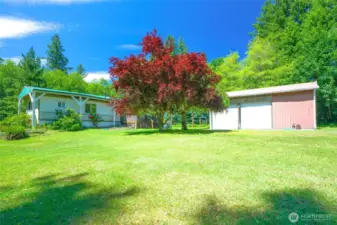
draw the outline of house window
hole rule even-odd
[[[94,114],[96,114],[96,104],[85,104],[85,113]]]
[[[65,102],[58,102],[58,108],[65,108]]]

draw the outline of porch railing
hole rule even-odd
[[[40,111],[39,114],[39,120],[50,121],[54,121],[58,119],[58,117],[55,112],[45,111]],[[112,122],[114,121],[114,117],[113,115],[99,114],[104,122]],[[91,114],[84,113],[82,116],[82,121],[90,121],[89,116]],[[117,117],[116,119],[115,117],[115,122],[119,122],[120,121],[116,121]]]

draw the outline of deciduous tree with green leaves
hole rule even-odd
[[[223,79],[219,85],[225,85],[227,90],[238,89],[255,88],[304,82],[317,81],[320,87],[317,92],[317,119],[318,123],[337,122],[337,26],[337,2],[333,0],[267,0],[262,9],[261,14],[254,25],[255,30],[245,58],[240,61],[241,69],[232,71],[228,63],[221,59],[212,62],[211,65],[216,72],[223,75]],[[231,81],[240,81],[235,89]],[[224,70],[223,74],[218,70]]]
[[[13,115],[17,113],[17,97],[25,83],[24,70],[20,67],[16,65],[13,61],[8,60],[0,65],[0,121],[8,116]]]

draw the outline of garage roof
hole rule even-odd
[[[264,95],[282,93],[294,92],[311,90],[318,89],[319,87],[317,83],[317,81],[313,82],[303,83],[289,85],[279,86],[270,87],[264,88],[252,89],[239,91],[227,92],[228,97],[232,98],[239,97],[244,97],[253,96]]]

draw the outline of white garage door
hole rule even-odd
[[[238,129],[238,110],[237,105],[230,105],[227,110],[223,112],[219,113],[213,113],[213,129],[216,130],[229,130]]]
[[[241,129],[271,129],[272,127],[272,120],[271,103],[269,102],[261,102],[259,103],[246,103],[241,105]]]

